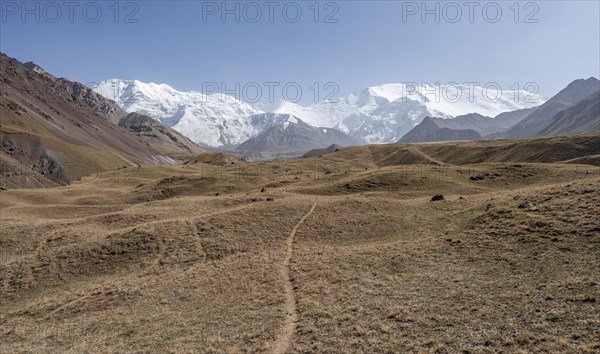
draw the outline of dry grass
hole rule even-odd
[[[0,193],[0,352],[271,352],[287,318],[285,283],[281,271],[286,255],[286,239],[316,199],[316,207],[294,236],[288,274],[296,300],[297,321],[288,352],[532,352],[598,352],[600,324],[600,274],[599,169],[590,165],[503,163],[458,166],[446,165],[410,166],[376,162],[392,160],[380,152],[358,149],[355,155],[344,149],[333,155],[285,163],[243,164],[257,169],[220,171],[205,165],[143,167],[120,175],[89,176],[70,186],[43,190],[13,190]],[[442,193],[446,200],[432,203],[431,195]],[[468,178],[476,173],[485,175],[481,181]],[[260,167],[275,173],[258,176]]]

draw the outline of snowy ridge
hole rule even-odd
[[[249,117],[256,114],[261,113],[250,105],[227,95],[216,94],[208,95],[197,92],[181,92],[165,84],[145,83],[135,80],[128,80],[110,79],[92,87],[95,92],[115,101],[127,112],[136,112],[149,116],[174,129],[188,137],[195,142],[214,147],[230,144],[238,144],[259,133],[250,123]]]

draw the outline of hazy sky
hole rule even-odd
[[[321,99],[337,87],[337,97],[374,85],[396,82],[497,82],[505,89],[535,81],[540,93],[550,97],[574,79],[600,75],[600,1],[588,1],[490,2],[428,2],[424,10],[420,2],[382,1],[350,1],[324,2],[304,1],[275,3],[267,1],[248,2],[164,1],[112,2],[25,2],[3,0],[1,10],[0,50],[22,61],[33,60],[55,75],[86,83],[112,78],[135,79],[147,82],[166,83],[180,90],[206,90],[213,82],[226,84],[229,90],[248,85],[246,95],[253,96],[252,87],[257,84],[263,88],[262,101],[267,99],[270,82],[280,83],[273,91],[280,98],[283,85],[298,85],[303,90],[302,103],[311,103],[315,94],[315,81],[321,89],[318,95]],[[325,87],[329,81],[336,84]]]

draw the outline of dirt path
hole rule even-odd
[[[285,353],[291,344],[294,333],[296,328],[297,316],[296,301],[291,278],[289,272],[289,264],[293,251],[293,243],[296,232],[303,223],[313,212],[316,206],[316,201],[315,201],[308,213],[304,215],[291,232],[286,242],[287,249],[286,256],[282,265],[281,271],[282,277],[285,281],[285,302],[286,320],[279,337],[274,344],[273,351],[276,354],[281,354]]]

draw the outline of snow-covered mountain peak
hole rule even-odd
[[[373,86],[368,88],[369,93],[375,96],[382,97],[386,99],[390,102],[394,101],[405,96],[406,94],[406,88],[404,84],[383,84],[385,85]]]
[[[289,114],[294,115],[294,112],[303,112],[307,109],[306,108],[298,104],[291,102],[283,100],[277,103],[277,104],[272,110],[273,113]]]
[[[109,79],[91,87],[95,91],[106,97],[115,100],[126,112],[137,112],[151,117],[187,136],[195,142],[215,147],[223,145],[241,143],[256,133],[255,128],[249,123],[249,117],[262,112],[252,106],[233,97],[221,94],[205,94],[193,91],[189,92],[179,91],[166,84],[146,83],[136,80]]]

